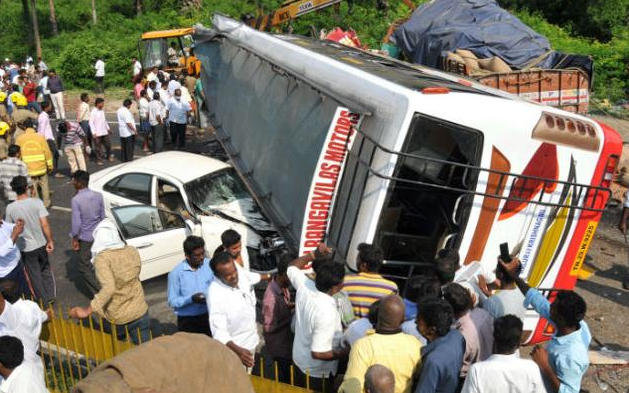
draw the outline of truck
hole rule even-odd
[[[214,15],[212,28],[195,25],[195,52],[203,64],[201,76],[212,123],[217,137],[247,187],[294,254],[305,254],[324,241],[334,249],[336,259],[355,272],[358,244],[365,242],[380,245],[385,256],[381,273],[402,284],[412,276],[432,274],[436,254],[442,249],[458,249],[462,271],[478,270],[488,272],[495,270],[500,244],[508,242],[512,253],[522,260],[522,276],[552,301],[558,290],[572,290],[610,194],[609,188],[621,151],[622,142],[616,130],[585,117],[535,103],[459,76],[381,56],[334,42],[289,35],[263,33],[222,15]],[[524,321],[528,344],[543,341],[552,334],[552,326],[532,310],[528,310]]]
[[[449,72],[464,75],[481,83],[519,96],[529,100],[560,108],[569,112],[587,113],[593,76],[593,61],[591,56],[558,52],[552,49],[548,39],[532,29],[492,0],[435,0],[419,5],[407,20],[391,29],[386,38],[388,49],[393,45],[409,59],[416,63],[433,67]]]

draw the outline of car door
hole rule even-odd
[[[152,205],[152,188],[153,176],[148,174],[140,173],[126,173],[113,178],[103,185],[103,194],[106,212],[111,214],[111,209],[117,207],[122,206],[142,204],[148,205]]]
[[[184,259],[183,242],[190,232],[183,218],[179,215],[153,206],[139,205],[113,207],[111,212],[125,241],[136,248],[140,254],[142,260],[141,281],[170,272],[175,265]]]

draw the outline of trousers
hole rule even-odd
[[[64,152],[67,157],[70,167],[70,171],[72,175],[78,170],[87,171],[86,163],[82,145],[69,145],[64,148]]]
[[[158,153],[162,151],[163,151],[164,141],[165,126],[163,124],[159,124],[155,126],[151,126],[151,130],[153,135],[153,153]]]
[[[28,252],[24,251],[22,253],[22,261],[30,280],[37,299],[42,299],[45,305],[54,302],[56,297],[56,286],[53,272],[49,262],[48,254],[44,245],[42,247]]]
[[[79,249],[77,253],[78,258],[77,261],[77,270],[81,275],[88,290],[93,297],[100,289],[100,284],[95,275],[94,268],[91,262],[91,247],[94,242],[79,240]]]
[[[63,99],[63,92],[57,92],[59,93],[50,94],[51,99],[55,110],[56,118],[59,119],[65,119],[65,109]]]
[[[98,160],[105,160],[111,158],[111,143],[109,135],[105,135],[103,136],[98,136],[94,138],[96,154]],[[106,149],[104,157],[102,153],[102,148]]]
[[[170,121],[170,127],[171,137],[173,148],[183,149],[185,146],[185,136],[187,124],[181,124]]]
[[[128,323],[127,324],[117,325],[112,324],[104,318],[102,319],[103,329],[106,333],[113,334],[115,328],[115,334],[117,339],[124,342],[128,339],[136,345],[150,341],[150,318],[149,318],[148,312],[136,320]],[[100,326],[98,321],[93,314],[92,318],[96,329]],[[128,331],[128,337],[126,336]]]
[[[128,137],[120,137],[121,149],[121,161],[124,162],[132,161],[133,159],[134,141],[134,136],[130,136]]]
[[[3,278],[14,281],[19,285],[20,296],[23,296],[28,299],[35,298],[35,295],[32,290],[30,286],[24,266],[21,260],[14,269]]]
[[[46,174],[39,176],[31,176],[32,184],[33,189],[34,193],[33,197],[41,199],[43,202],[45,207],[47,208],[51,206],[50,192],[48,179],[48,175]]]
[[[178,331],[182,332],[195,333],[205,334],[211,337],[211,334],[209,322],[209,313],[199,315],[195,316],[177,316],[177,325]]]

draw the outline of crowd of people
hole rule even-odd
[[[4,187],[6,193],[11,194],[9,177],[22,168],[18,161],[26,164],[27,178],[36,196],[42,199],[46,208],[51,206],[49,183],[49,175],[59,179],[65,177],[59,170],[59,162],[62,156],[67,159],[71,175],[79,170],[86,171],[90,159],[100,166],[115,159],[112,153],[112,130],[106,117],[104,96],[100,95],[93,100],[88,93],[82,93],[76,109],[76,120],[66,119],[63,84],[54,69],[49,69],[41,59],[37,66],[29,62],[20,65],[7,61],[0,66],[0,160],[8,161],[6,165],[15,168],[8,171]],[[134,88],[134,96],[125,100],[116,112],[117,128],[121,147],[119,160],[126,163],[134,158],[134,148],[137,136],[142,135],[142,149],[144,154],[160,153],[166,143],[172,143],[173,149],[184,149],[187,136],[192,135],[187,130],[187,124],[196,116],[204,116],[196,109],[203,106],[205,98],[199,76],[200,69],[198,62],[193,62],[179,74],[169,73],[156,67],[148,71],[146,78],[139,62],[134,58],[132,63]],[[105,64],[103,60],[97,59],[95,66],[96,91],[104,92]],[[131,110],[134,101],[137,108],[137,118]]]
[[[176,317],[178,331],[209,336],[229,349],[249,373],[261,354],[276,367],[279,380],[322,391],[386,393],[579,392],[581,380],[588,367],[589,326],[584,322],[586,303],[573,291],[559,292],[552,304],[540,292],[520,278],[520,260],[498,260],[493,278],[480,277],[478,287],[454,281],[460,258],[455,250],[441,250],[434,261],[434,272],[408,280],[403,291],[379,273],[383,253],[376,245],[362,244],[358,247],[357,274],[348,274],[344,264],[332,260],[332,250],[322,243],[313,253],[299,257],[283,254],[273,275],[253,272],[249,269],[247,250],[239,233],[230,229],[221,234],[220,247],[209,251],[202,237],[190,236],[181,244],[185,257],[168,275],[168,302]],[[113,160],[109,124],[105,116],[103,97],[97,97],[91,109],[89,93],[82,94],[75,121],[66,120],[61,79],[40,60],[36,66],[31,60],[20,66],[6,61],[2,66],[0,100],[0,175],[5,206],[0,227],[0,371],[2,392],[45,392],[42,362],[38,355],[41,327],[53,316],[22,296],[35,299],[46,308],[56,300],[55,282],[49,258],[55,247],[47,208],[51,207],[48,174],[58,177],[61,146],[68,161],[76,194],[72,199],[71,247],[77,253],[77,269],[91,295],[90,305],[72,307],[69,316],[81,320],[96,315],[105,329],[140,345],[150,339],[150,319],[140,277],[142,263],[138,251],[123,241],[114,223],[106,217],[102,195],[89,189],[88,159],[93,159],[98,166]],[[178,76],[154,67],[145,75],[137,59],[132,60],[132,76],[140,121],[130,111],[133,101],[128,98],[116,112],[123,162],[134,159],[135,135],[143,135],[142,148],[146,154],[161,151],[169,129],[173,149],[185,149],[187,119],[204,98],[196,62]],[[547,345],[534,347],[530,360],[519,357],[520,344],[530,336],[521,322],[529,307],[553,324],[553,337]],[[104,91],[105,62],[98,58],[94,66],[98,92]],[[267,283],[260,306],[254,289],[259,283]],[[50,119],[53,108],[57,121]]]
[[[241,262],[242,245],[239,233],[229,230],[222,234],[222,245],[207,259],[203,239],[191,236],[183,244],[186,257],[168,276],[168,300],[176,315],[179,331],[209,335],[233,350],[248,371],[254,366],[260,342],[256,320],[256,299],[252,286],[264,279],[269,281],[262,299],[262,336],[265,342],[261,354],[268,359],[280,380],[321,391],[356,392],[466,392],[579,392],[582,378],[588,367],[588,349],[591,337],[585,318],[586,304],[579,295],[571,291],[560,292],[552,305],[543,295],[520,278],[521,265],[517,257],[509,262],[499,260],[496,266],[496,280],[474,290],[453,280],[459,264],[458,254],[452,250],[441,252],[434,262],[435,273],[409,282],[402,298],[396,284],[377,273],[383,260],[379,247],[368,244],[360,244],[357,260],[358,274],[347,274],[344,265],[330,259],[331,250],[322,244],[312,253],[296,259],[284,254],[279,263],[276,274],[272,277],[251,272]],[[535,347],[531,355],[532,360],[520,358],[520,346],[531,334],[524,330],[522,318],[528,306],[552,323],[554,334],[548,345]],[[348,307],[354,312],[350,317],[345,311]]]

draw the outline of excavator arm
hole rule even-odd
[[[285,22],[295,19],[306,14],[326,8],[330,6],[340,4],[343,0],[289,0],[283,3],[281,7],[269,14],[250,18],[245,21],[249,26],[262,31],[268,31],[273,27]],[[388,0],[376,0],[376,7],[381,10],[388,8]],[[412,10],[416,7],[411,0],[401,0]],[[350,11],[353,0],[347,0],[350,4]]]
[[[248,20],[246,24],[258,30],[266,31],[277,25],[299,17],[306,14],[337,4],[344,0],[288,0],[281,7],[269,14]]]

